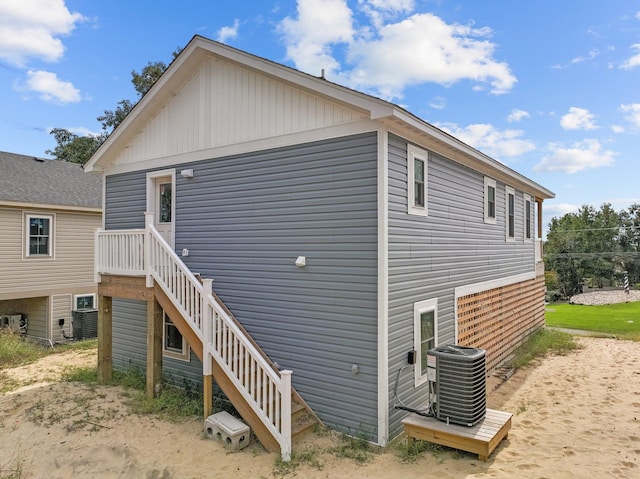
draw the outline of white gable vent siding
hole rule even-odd
[[[414,303],[432,299],[438,299],[438,344],[453,343],[455,334],[454,289],[459,286],[473,284],[535,271],[533,243],[517,240],[523,238],[522,209],[522,192],[516,189],[516,242],[506,242],[504,204],[505,185],[497,182],[496,209],[497,224],[484,223],[484,175],[432,152],[429,153],[427,192],[428,216],[423,217],[407,214],[407,141],[391,134],[389,144],[389,338],[390,438],[401,432],[400,420],[406,413],[394,409],[394,389],[397,371],[407,363],[407,352],[414,348]],[[401,400],[409,405],[418,406],[427,401],[427,383],[415,388],[413,370],[407,367],[401,377],[398,390]]]
[[[112,353],[114,369],[121,371],[136,370],[144,374],[146,373],[146,302],[113,298],[112,312],[113,324]],[[188,387],[202,388],[202,364],[195,354],[191,354],[191,362],[180,361],[167,357],[163,357],[162,363],[164,380],[168,383],[180,387]]]
[[[373,132],[258,152],[191,163],[180,168],[193,168],[194,177],[189,179],[176,178],[176,250],[189,249],[189,256],[184,259],[191,269],[213,279],[216,292],[265,351],[280,367],[293,370],[293,385],[326,424],[346,433],[377,439],[377,134]],[[306,256],[306,267],[300,268],[293,264],[298,256]]]

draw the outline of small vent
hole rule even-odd
[[[434,383],[436,396],[434,410],[436,419],[444,421],[468,426],[472,426],[479,422],[486,414],[486,350],[456,345],[450,345],[435,348],[427,351],[428,367],[433,369],[428,376]]]

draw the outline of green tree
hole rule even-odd
[[[623,233],[622,213],[618,213],[606,202],[599,210],[587,205],[582,206],[577,213],[569,213],[560,218],[552,218],[545,248],[545,269],[558,273],[558,284],[562,294],[567,297],[580,292],[585,283],[595,288],[613,284],[622,276],[623,251],[622,242],[629,240]]]
[[[54,136],[57,146],[52,150],[46,150],[46,154],[52,155],[56,160],[65,161],[73,163],[85,164],[88,160],[99,147],[105,139],[101,136],[79,136],[65,129],[59,128],[54,128],[50,133]]]
[[[96,118],[102,124],[102,132],[97,135],[80,136],[62,128],[56,128],[51,131],[58,145],[52,150],[48,150],[44,152],[57,160],[84,164],[90,159],[100,146],[121,123],[132,110],[137,102],[147,93],[168,67],[164,62],[149,62],[139,73],[134,70],[131,72],[132,82],[138,96],[136,103],[126,99],[119,101],[115,110],[104,110],[104,114]],[[178,48],[173,54],[174,60],[180,52]]]

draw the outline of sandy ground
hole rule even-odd
[[[311,435],[304,449],[315,452],[315,464],[304,463],[283,476],[310,478],[559,478],[640,478],[640,343],[598,338],[580,338],[584,348],[567,356],[550,357],[529,368],[519,371],[503,384],[493,378],[489,383],[488,407],[514,413],[513,426],[508,436],[485,463],[478,461],[477,456],[445,448],[421,453],[413,463],[404,463],[401,458],[402,441],[377,452],[363,466],[326,450],[340,440],[329,435]],[[276,455],[266,453],[256,442],[239,452],[229,452],[222,444],[203,437],[201,421],[170,423],[153,417],[132,415],[127,405],[127,392],[115,387],[96,387],[55,381],[61,370],[70,365],[95,364],[95,352],[78,352],[48,357],[34,365],[0,372],[0,381],[19,388],[0,396],[0,478],[130,478],[157,479],[192,478],[263,478],[282,477],[283,473],[276,468]]]

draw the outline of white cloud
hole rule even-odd
[[[632,104],[624,104],[620,106],[619,110],[626,114],[625,118],[636,128],[640,128],[640,103],[634,103]]]
[[[595,49],[594,50],[590,50],[587,56],[579,56],[572,59],[570,63],[573,64],[577,64],[592,60],[599,56],[600,54],[599,50]]]
[[[615,156],[618,154],[609,150],[603,150],[602,146],[598,140],[592,139],[586,139],[565,148],[562,144],[556,143],[549,144],[550,155],[544,157],[542,161],[534,167],[534,171],[561,171],[569,174],[573,174],[586,169],[590,169],[613,165]]]
[[[298,69],[317,75],[324,68],[328,78],[338,77],[349,86],[373,92],[388,99],[402,98],[403,89],[408,86],[428,82],[450,85],[462,80],[471,80],[485,88],[487,84],[493,94],[507,93],[517,81],[507,64],[494,59],[496,44],[490,41],[492,31],[488,28],[474,28],[470,26],[447,23],[433,14],[423,13],[409,15],[415,3],[407,0],[361,0],[357,5],[372,23],[355,29],[352,11],[345,0],[298,0],[297,18],[286,17],[280,24],[280,30],[287,47],[287,54]],[[342,63],[340,53],[344,53]]]
[[[512,110],[507,119],[509,123],[519,122],[523,120],[525,118],[529,118],[530,116],[529,112],[523,110],[515,109],[513,110]]]
[[[586,109],[575,107],[571,107],[568,113],[562,116],[560,123],[565,130],[576,130],[580,129],[587,130],[592,130],[598,128],[594,121],[593,122],[594,116]]]
[[[222,43],[226,43],[230,39],[235,39],[238,34],[239,24],[239,20],[235,18],[233,26],[226,26],[219,29],[216,40]]]
[[[534,142],[522,138],[523,131],[510,129],[504,130],[498,130],[494,126],[487,124],[472,124],[462,128],[454,124],[446,124],[437,126],[465,143],[497,159],[508,157],[513,158],[536,149]]]
[[[41,99],[45,101],[59,104],[74,103],[81,101],[80,91],[74,87],[72,83],[60,80],[55,73],[43,71],[27,71],[26,89],[37,93]]]
[[[332,76],[334,71],[339,70],[340,64],[332,55],[330,45],[337,43],[350,42],[354,33],[352,25],[352,13],[345,0],[298,0],[297,19],[287,17],[280,23],[280,29],[286,39],[287,47],[287,55],[295,64],[298,69],[318,76],[324,68],[326,76]]]
[[[70,34],[78,23],[86,19],[80,13],[70,13],[63,0],[0,0],[0,58],[20,67],[24,67],[29,57],[50,62],[59,60],[64,52],[64,46],[59,37]]]
[[[83,126],[78,127],[65,127],[66,130],[79,136],[90,136],[97,137],[101,135],[101,132],[97,131],[93,131]],[[54,128],[54,127],[47,128],[47,133],[50,133]]]
[[[363,12],[369,17],[373,25],[376,30],[383,26],[384,22],[396,17],[400,14],[413,11],[414,7],[414,0],[358,0],[358,3]],[[362,32],[367,32],[366,27]]]
[[[434,109],[441,110],[445,108],[446,106],[446,99],[443,97],[439,97],[440,96],[433,98],[433,99],[429,104],[430,107]]]
[[[516,81],[507,64],[493,61],[495,45],[487,40],[491,30],[485,29],[475,29],[467,26],[447,24],[437,16],[430,14],[416,14],[397,23],[388,24],[379,29],[377,40],[359,39],[349,46],[349,60],[355,65],[350,75],[352,84],[360,87],[377,89],[382,96],[390,98],[401,97],[402,91],[408,85],[430,82],[448,85],[467,79],[482,83],[490,83],[493,93],[498,94],[507,92],[512,88]]]
[[[617,134],[626,132],[625,131],[625,129],[623,126],[619,125],[612,125],[611,128],[612,131]]]
[[[544,205],[544,213],[545,217],[561,217],[569,213],[576,213],[579,209],[581,205],[577,205],[566,203],[554,203],[553,199],[545,200]]]
[[[626,70],[630,70],[640,66],[640,43],[638,44],[631,45],[631,49],[638,52],[634,55],[633,55],[620,65],[620,68]]]

